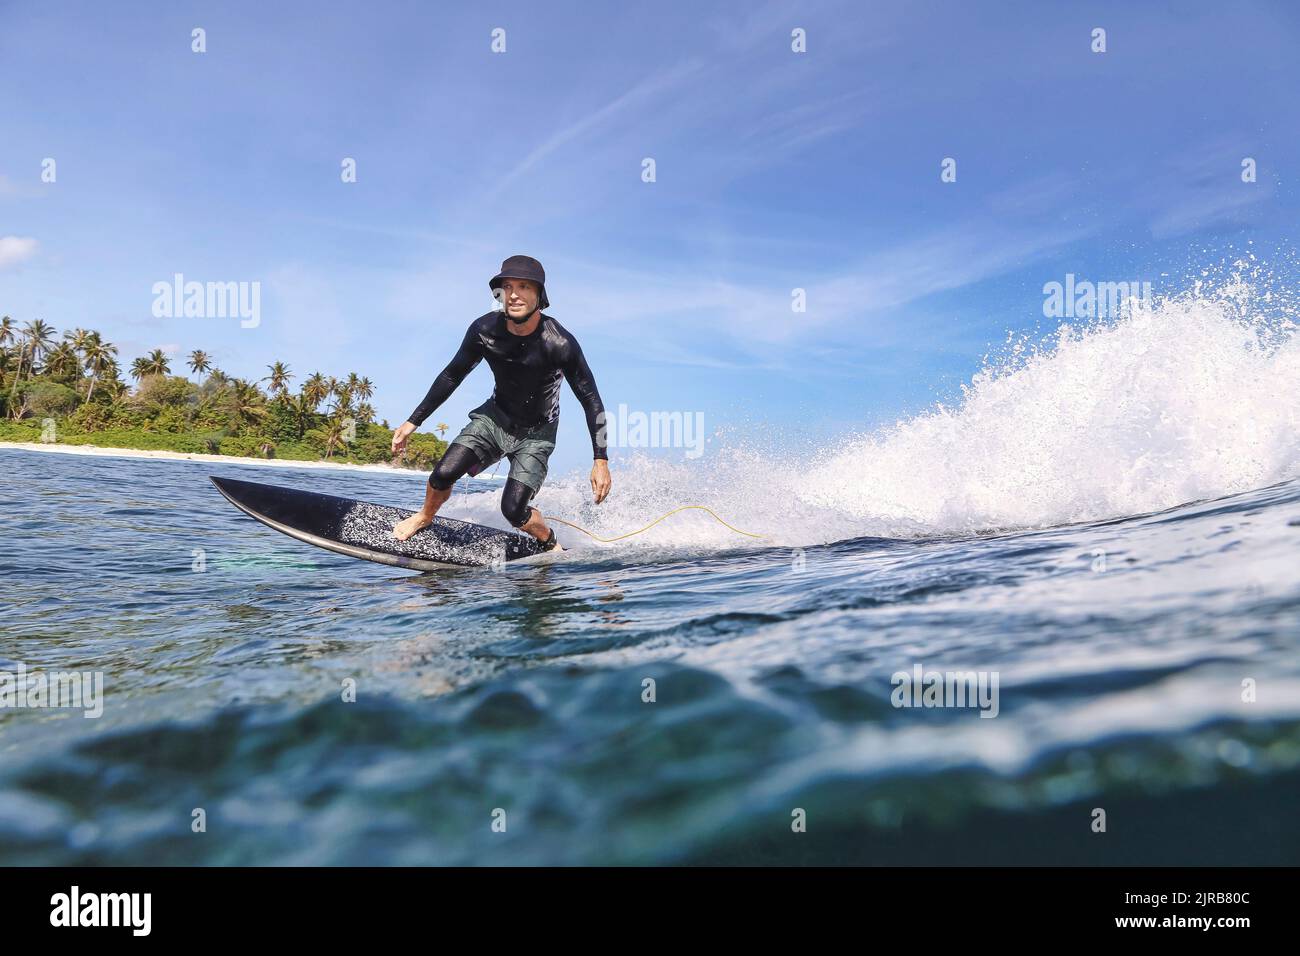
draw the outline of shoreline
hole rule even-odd
[[[405,475],[426,478],[428,474],[423,470],[398,468],[387,465],[257,458],[145,449],[120,448],[91,445],[76,445],[51,443],[0,441],[0,452],[9,449],[66,454],[76,454],[101,457],[140,458],[160,460],[177,460],[210,463],[227,463],[245,465],[331,470],[357,471],[372,474]]]

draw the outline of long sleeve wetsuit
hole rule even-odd
[[[455,356],[437,378],[408,420],[418,426],[437,409],[484,358],[495,376],[495,389],[483,409],[512,431],[558,420],[561,378],[566,379],[584,409],[595,459],[606,459],[603,403],[578,341],[554,319],[544,313],[533,333],[521,337],[508,331],[505,314],[493,310],[472,322]]]

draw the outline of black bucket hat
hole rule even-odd
[[[504,260],[499,273],[489,281],[489,286],[495,292],[506,278],[522,279],[536,283],[539,287],[539,309],[548,308],[549,302],[545,288],[545,272],[540,262],[532,257],[521,255],[515,255]]]

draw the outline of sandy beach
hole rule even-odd
[[[242,464],[286,468],[323,469],[345,470],[388,475],[426,477],[426,473],[420,470],[396,468],[378,464],[355,464],[315,461],[281,460],[194,453],[184,453],[166,450],[151,450],[105,447],[90,445],[51,444],[31,442],[0,442],[0,451],[12,449],[64,454],[169,460],[179,460],[225,464]]]

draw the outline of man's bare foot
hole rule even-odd
[[[402,541],[409,539],[419,531],[431,524],[433,520],[433,516],[427,516],[422,512],[416,512],[395,525],[392,531],[393,535],[397,540]]]

